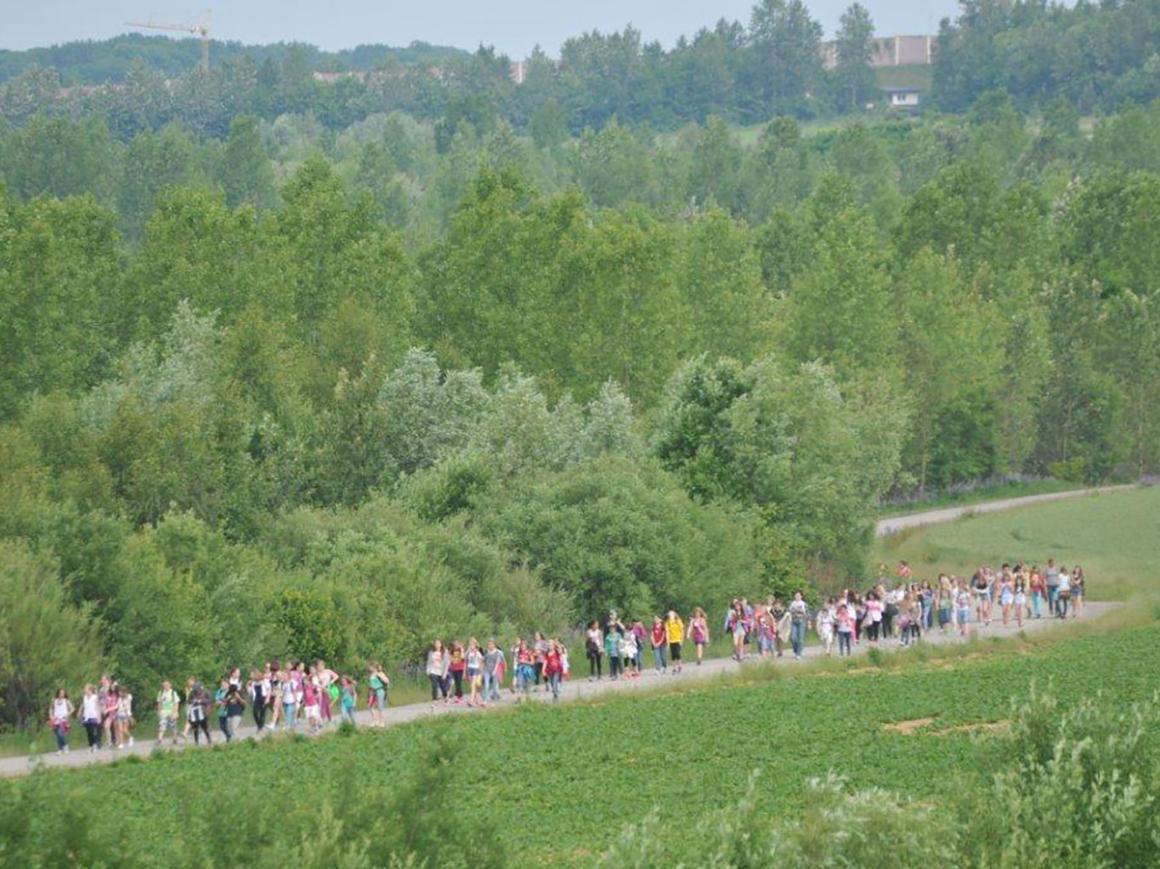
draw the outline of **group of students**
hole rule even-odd
[[[753,654],[782,657],[787,640],[795,659],[803,658],[808,628],[813,627],[826,655],[848,656],[865,639],[871,646],[896,638],[903,646],[919,642],[925,630],[957,631],[965,636],[972,620],[988,627],[998,610],[1004,626],[1049,616],[1074,619],[1083,609],[1085,574],[1077,564],[1071,571],[1049,559],[1044,569],[1020,561],[998,568],[980,567],[969,579],[941,574],[935,583],[914,581],[909,564],[901,562],[889,589],[883,568],[876,585],[860,594],[849,588],[812,610],[799,590],[787,604],[774,596],[753,605],[744,597],[731,601],[722,628],[731,641],[733,660],[742,661]],[[154,702],[158,721],[158,744],[165,739],[212,743],[210,720],[216,716],[221,736],[232,742],[248,707],[258,732],[279,728],[314,733],[339,720],[354,724],[360,684],[351,676],[336,672],[321,660],[283,665],[274,659],[244,678],[239,667],[228,669],[214,690],[191,676],[180,694],[170,681],[163,682]],[[706,611],[696,606],[686,621],[673,610],[651,618],[623,620],[612,610],[604,621],[592,620],[583,633],[590,681],[603,680],[605,669],[612,680],[637,678],[644,673],[646,649],[657,673],[682,673],[684,652],[690,645],[700,666],[711,638]],[[501,699],[509,658],[493,638],[482,645],[473,637],[467,642],[434,640],[425,657],[432,704],[440,701],[482,708]],[[84,725],[90,751],[134,745],[134,698],[129,689],[106,675],[96,685],[87,684],[76,707],[63,687],[53,696],[48,715],[60,753],[68,752],[68,732],[74,718]],[[557,701],[571,670],[567,644],[537,631],[529,641],[518,637],[510,648],[510,692],[525,700],[532,691],[548,690]],[[365,700],[373,726],[384,726],[391,680],[378,662],[367,665]]]
[[[940,573],[936,583],[913,581],[911,567],[902,561],[897,570],[897,581],[888,589],[884,569],[876,584],[861,595],[848,588],[811,612],[800,591],[786,607],[775,596],[754,607],[744,598],[733,601],[725,617],[725,628],[733,638],[733,657],[739,660],[746,657],[753,636],[761,656],[782,655],[785,639],[788,635],[796,659],[802,657],[807,627],[813,625],[826,655],[832,655],[836,643],[839,656],[847,656],[864,638],[871,646],[896,638],[903,647],[919,642],[924,631],[933,631],[936,619],[941,633],[956,631],[965,637],[972,620],[987,627],[998,612],[1004,626],[1022,627],[1025,619],[1040,619],[1046,613],[1059,619],[1076,618],[1082,611],[1086,582],[1083,569],[1078,565],[1070,572],[1049,558],[1045,569],[1019,561],[1002,564],[998,570],[982,565],[969,579]]]
[[[192,732],[195,744],[212,744],[210,720],[216,716],[219,731],[227,742],[235,739],[247,708],[259,733],[281,727],[294,732],[301,726],[310,734],[338,721],[353,723],[358,697],[358,683],[353,677],[333,671],[321,659],[311,664],[295,660],[285,667],[274,659],[244,678],[240,669],[234,666],[224,674],[213,691],[195,676],[186,680],[184,693],[180,693],[169,680],[163,681],[153,704],[157,714],[157,743],[186,741]],[[78,705],[73,704],[65,688],[58,689],[49,707],[49,723],[53,730],[59,755],[69,752],[68,735],[74,718],[83,724],[90,753],[102,748],[121,749],[133,746],[136,721],[133,709],[134,698],[129,689],[105,674],[96,685],[86,683]],[[369,662],[367,669],[366,705],[370,711],[372,726],[384,726],[390,680],[378,662]]]
[[[648,627],[641,618],[630,619],[628,625],[612,610],[605,621],[591,620],[585,632],[585,651],[589,666],[589,682],[603,679],[603,665],[606,658],[610,680],[639,677],[645,669],[645,650],[651,648],[654,667],[657,673],[682,673],[684,649],[691,645],[694,651],[696,666],[701,664],[710,639],[708,619],[703,609],[694,607],[687,623],[672,609],[663,616],[653,616]]]

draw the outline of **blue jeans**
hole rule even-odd
[[[485,672],[483,678],[483,697],[485,701],[500,701],[500,688],[499,681],[495,673],[489,673]]]
[[[561,677],[560,673],[553,673],[548,678],[548,683],[554,700],[559,698],[561,684]]]
[[[1043,602],[1043,595],[1039,592],[1032,593],[1032,612],[1034,618],[1039,618],[1042,616]]]
[[[653,646],[654,661],[657,671],[662,671],[667,669],[666,649],[663,644],[660,646]]]
[[[803,654],[806,630],[806,621],[804,620],[791,622],[791,643],[795,657],[799,657]]]
[[[840,657],[844,655],[849,656],[851,653],[851,640],[852,632],[843,632],[839,631],[837,634],[838,638],[839,655]]]

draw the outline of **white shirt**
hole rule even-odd
[[[82,720],[100,720],[102,716],[99,697],[95,694],[85,695],[82,700]]]

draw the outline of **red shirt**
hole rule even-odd
[[[550,676],[562,672],[562,664],[560,656],[558,652],[550,651],[544,655],[544,673]]]
[[[666,639],[666,633],[664,625],[662,624],[653,626],[651,633],[651,642],[654,647],[665,645]]]

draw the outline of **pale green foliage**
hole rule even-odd
[[[948,838],[931,824],[931,811],[903,801],[887,792],[876,790],[848,793],[842,779],[833,774],[810,781],[804,798],[802,817],[794,822],[771,823],[758,804],[757,789],[772,786],[769,780],[754,772],[742,799],[734,807],[701,819],[690,836],[682,836],[679,845],[660,832],[654,816],[638,827],[629,828],[612,848],[602,856],[600,865],[620,869],[715,867],[719,869],[759,869],[765,867],[848,869],[891,869],[898,866],[944,865],[955,856]]]
[[[35,552],[24,542],[0,540],[0,598],[4,603],[0,610],[0,723],[22,727],[47,718],[48,700],[60,686],[69,689],[76,702],[77,687],[102,664],[99,629],[88,608],[77,609],[69,600],[66,586],[58,576],[58,567],[51,556]]]
[[[972,818],[973,834],[965,839],[970,862],[982,865],[1107,867],[1155,865],[1160,858],[1160,814],[1157,810],[1157,785],[1160,774],[1160,694],[1127,708],[1113,707],[1097,696],[1065,709],[1052,696],[1034,690],[1028,699],[1015,705],[1010,738],[1002,744],[996,759],[1000,763],[989,788],[975,793],[975,801],[964,806]]]
[[[441,370],[434,355],[428,351],[412,348],[399,366],[386,377],[378,397],[386,412],[385,431],[386,446],[400,471],[406,474],[430,466],[450,452],[463,448],[470,440],[491,400],[483,386],[481,373],[476,370]]]

